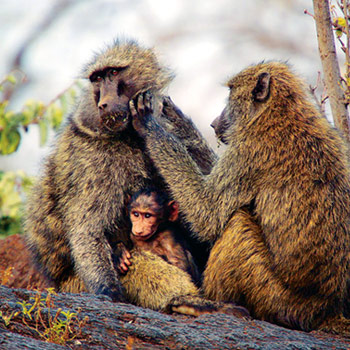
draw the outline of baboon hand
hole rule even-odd
[[[162,111],[162,116],[167,119],[171,122],[173,123],[180,119],[180,120],[185,119],[185,117],[181,110],[176,106],[169,96],[164,96],[162,102],[163,106]]]
[[[126,274],[128,270],[130,265],[132,264],[130,260],[132,256],[130,252],[122,242],[119,242],[116,247],[117,248],[117,252],[115,266],[117,270],[120,274]]]
[[[153,114],[153,110],[152,95],[148,90],[147,92],[139,94],[135,99],[130,101],[129,104],[130,111],[132,118],[132,123],[134,128],[138,133],[141,137],[145,137],[147,133],[147,122]]]
[[[129,251],[125,248],[122,251],[120,259],[119,257],[119,262],[117,265],[117,270],[122,274],[126,274],[128,270],[132,263],[131,264],[130,258],[131,260],[131,255]]]

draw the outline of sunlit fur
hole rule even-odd
[[[347,299],[347,284],[349,273],[350,186],[349,179],[348,148],[338,131],[333,128],[309,98],[304,84],[285,63],[269,62],[249,67],[230,79],[228,85],[230,92],[224,113],[226,129],[220,131],[229,145],[208,176],[203,176],[179,141],[169,135],[152,119],[146,123],[148,134],[146,142],[151,156],[156,166],[168,184],[174,198],[198,237],[213,244],[204,279],[204,287],[207,297],[217,300],[236,300],[246,306],[255,317],[304,330],[320,329],[330,332],[350,335],[350,322],[342,316]],[[257,85],[262,73],[270,77],[266,99],[261,103],[254,92],[261,92],[262,87]]]

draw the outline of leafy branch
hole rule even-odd
[[[47,142],[50,129],[56,132],[69,110],[70,106],[74,104],[77,97],[77,93],[81,88],[81,83],[77,80],[70,86],[59,94],[46,105],[40,101],[28,100],[18,112],[10,108],[10,100],[13,95],[13,91],[22,83],[26,81],[25,74],[18,69],[7,76],[0,82],[0,156],[6,156],[17,151],[22,137],[23,133],[27,132],[30,126],[35,125],[39,127],[40,137],[40,146],[42,146]],[[21,219],[23,215],[23,208],[27,192],[33,183],[33,178],[26,175],[23,171],[9,172],[5,172],[0,168],[0,234],[6,234],[21,233]]]

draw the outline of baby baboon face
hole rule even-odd
[[[109,67],[91,74],[89,78],[93,86],[94,96],[98,110],[101,127],[107,131],[116,132],[124,130],[127,126],[130,119],[130,115],[128,105],[129,101],[137,92],[135,85],[128,78],[128,66],[124,67]]]
[[[178,203],[169,199],[166,194],[160,191],[146,188],[133,195],[133,196],[129,205],[130,219],[132,226],[132,241],[139,240],[144,241],[149,239],[158,232],[158,229],[161,223],[163,226],[175,221],[178,219]]]

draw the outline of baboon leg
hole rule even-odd
[[[328,333],[336,334],[340,334],[343,336],[350,337],[350,319],[348,319],[341,315],[338,315],[333,318],[327,319],[323,322],[321,324],[318,328],[318,330],[324,331]]]
[[[217,240],[212,249],[204,275],[203,289],[205,297],[219,301],[235,301],[247,307],[254,317],[278,323],[288,327],[294,327],[306,330],[317,328],[313,316],[328,305],[324,299],[310,297],[307,306],[305,298],[292,293],[282,283],[273,272],[273,267],[268,250],[263,240],[260,228],[253,220],[249,213],[243,210],[238,210],[233,216],[222,236]]]
[[[68,278],[68,279],[61,283],[59,292],[60,291],[61,292],[76,293],[87,292],[87,290],[82,280],[76,275],[73,275]]]
[[[199,296],[199,290],[192,281],[190,275],[179,268],[168,263],[158,256],[148,251],[131,250],[132,260],[132,264],[126,274],[120,276],[120,280],[125,290],[126,297],[130,302],[139,306],[146,307],[154,310],[165,311],[169,311],[169,305],[172,299],[184,295]]]

